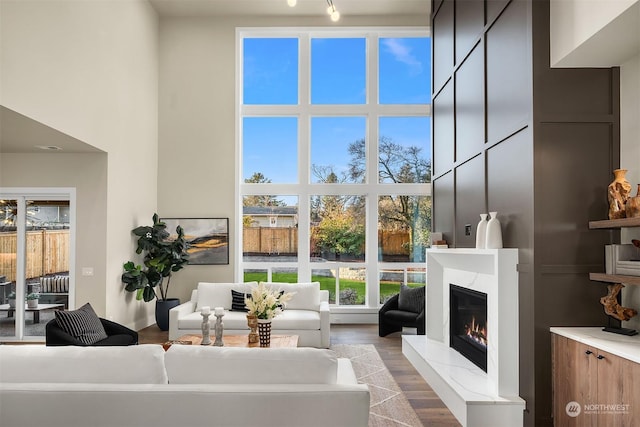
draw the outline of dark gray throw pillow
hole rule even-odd
[[[61,329],[80,341],[85,344],[90,345],[107,338],[105,330],[99,318],[89,303],[87,303],[77,310],[67,311],[63,311],[59,310],[55,312],[55,317],[57,322]]]
[[[246,294],[242,292],[231,290],[232,298],[231,311],[238,311],[249,312],[245,304],[245,297],[251,298],[251,294]]]
[[[400,291],[398,299],[398,309],[403,311],[407,311],[415,313],[420,313],[425,307],[425,287],[423,286],[415,288],[412,288],[405,285],[401,285]]]

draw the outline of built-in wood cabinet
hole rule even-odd
[[[586,346],[576,341],[557,335],[553,334],[552,348],[553,362],[552,370],[553,380],[553,395],[554,399],[553,412],[554,425],[558,427],[563,426],[590,426],[595,425],[590,415],[582,415],[580,424],[578,419],[570,416],[567,412],[574,413],[579,409],[583,402],[597,401],[597,360],[588,354]],[[570,402],[577,402],[580,406],[568,409]]]
[[[555,427],[607,427],[611,426],[622,427],[640,426],[640,359],[640,339],[633,337],[612,336],[595,328],[563,328],[572,330],[569,335],[575,335],[581,341],[552,332],[553,419]],[[626,356],[632,355],[632,360],[614,353],[619,349]],[[615,351],[605,351],[600,347],[609,347]],[[581,329],[586,331],[583,335]]]

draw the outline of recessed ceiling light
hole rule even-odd
[[[35,146],[35,147],[42,150],[51,151],[59,151],[63,149],[61,147],[50,145],[52,146],[42,146],[39,145]]]

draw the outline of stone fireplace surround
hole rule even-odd
[[[403,353],[430,385],[464,427],[480,426],[511,427],[522,426],[525,403],[519,396],[518,281],[517,269],[518,249],[429,249],[427,257],[426,336],[403,336]],[[487,324],[488,332],[487,369],[486,373],[449,346],[449,284],[460,286],[487,294]]]

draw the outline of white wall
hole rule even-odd
[[[107,153],[106,176],[106,208],[102,212],[78,211],[78,216],[91,219],[91,226],[102,230],[104,238],[92,240],[93,234],[78,233],[78,247],[86,248],[85,259],[77,267],[92,267],[102,275],[94,277],[96,292],[78,293],[78,299],[85,295],[100,309],[99,314],[134,327],[146,326],[153,315],[154,306],[131,301],[132,295],[125,295],[120,278],[123,263],[134,254],[134,241],[129,231],[137,225],[150,222],[157,205],[157,173],[158,17],[146,0],[100,0],[84,1],[52,0],[0,1],[0,104],[100,149]],[[23,168],[3,185],[23,186],[30,179]],[[77,186],[83,185],[83,175],[75,174]],[[3,170],[6,165],[8,154],[3,154]],[[78,195],[78,206],[86,206]],[[92,245],[101,247],[92,252]]]
[[[95,224],[104,224],[106,220],[107,192],[107,155],[102,153],[90,154],[17,154],[5,153],[0,161],[0,181],[4,187],[76,187],[76,237],[77,235],[75,280],[76,286],[76,307],[90,301],[96,312],[104,314],[106,310],[104,294],[105,276],[106,245],[94,242],[106,242],[106,228]],[[94,266],[94,276],[80,276],[81,266]]]
[[[277,26],[288,27],[337,26],[421,26],[429,24],[413,17],[343,17],[336,26],[326,16],[316,18],[231,17],[215,18],[174,18],[161,20],[160,30],[159,167],[158,190],[158,209],[162,217],[230,217],[230,266],[210,266],[192,265],[179,272],[172,280],[172,295],[186,301],[198,281],[234,281],[234,266],[236,262],[235,219],[237,214],[235,192],[236,170],[235,166],[236,118],[235,90],[237,77],[235,51],[236,27],[266,27]]]
[[[640,0],[550,0],[550,33],[552,42],[550,48],[551,55],[550,60],[552,66],[608,66],[619,65],[637,53],[640,49]]]

